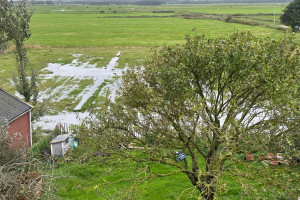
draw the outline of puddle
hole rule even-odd
[[[73,54],[74,59],[70,64],[49,63],[42,71],[46,73],[39,76],[44,80],[51,79],[56,79],[56,81],[62,81],[61,85],[55,88],[49,88],[45,90],[40,93],[39,101],[42,101],[44,99],[50,98],[52,102],[58,102],[69,97],[70,92],[79,87],[78,83],[82,80],[86,79],[95,81],[91,85],[87,86],[75,99],[81,99],[74,109],[76,111],[81,109],[84,104],[94,93],[102,83],[113,78],[117,76],[121,76],[125,69],[116,68],[121,52],[118,52],[110,61],[107,65],[100,68],[95,64],[90,64],[89,62],[83,63],[78,61],[82,54]],[[42,117],[39,121],[34,124],[35,127],[41,127],[44,129],[53,129],[59,122],[63,123],[72,124],[80,124],[81,122],[80,118],[88,117],[88,113],[70,112],[62,111],[59,115],[47,116]],[[117,87],[118,80],[114,80],[114,82],[108,81],[106,86],[100,91],[99,95],[103,94],[102,90],[106,89],[105,90],[109,89],[111,92],[110,98],[114,100]]]
[[[49,115],[41,117],[39,121],[34,123],[34,127],[37,128],[37,127],[41,127],[42,129],[53,130],[55,127],[59,122],[68,124],[68,125],[72,124],[76,125],[80,125],[81,124],[83,119],[87,117],[89,114],[86,112],[82,113],[78,112],[79,113],[69,112],[63,112],[58,115],[53,115],[51,116]]]
[[[51,10],[53,11],[66,12],[75,11],[73,10],[69,10],[61,9],[59,10]]]
[[[122,76],[123,69],[114,68],[117,66],[120,54],[122,53],[118,52],[115,57],[111,59],[109,63],[105,66],[101,68],[97,68],[97,64],[89,64],[88,62],[84,63],[78,62],[79,57],[83,54],[74,54],[75,59],[69,64],[49,63],[47,67],[41,70],[50,74],[43,74],[40,76],[44,79],[53,79],[59,76],[58,81],[64,78],[65,80],[62,85],[46,93],[46,91],[42,92],[39,99],[41,101],[44,99],[54,97],[52,101],[60,101],[67,97],[70,92],[76,88],[76,86],[70,87],[64,86],[66,82],[69,82],[71,78],[75,79],[80,80],[86,79],[90,79],[94,80],[94,84],[87,87],[75,99],[81,98],[81,100],[74,110],[80,110],[83,105],[92,95],[104,81],[116,76]],[[76,80],[71,80],[71,81],[76,83]]]
[[[112,58],[108,65],[104,68],[97,69],[97,74],[93,74],[95,75],[94,79],[96,79],[95,83],[91,86],[88,88],[88,92],[83,96],[80,102],[74,109],[75,110],[80,110],[84,104],[88,99],[88,98],[92,96],[93,94],[104,81],[117,75],[121,75],[123,70],[117,69],[114,68],[118,65],[117,61],[119,60],[120,53],[119,51],[113,59]]]

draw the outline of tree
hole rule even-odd
[[[300,0],[295,0],[289,4],[285,9],[280,17],[281,22],[284,24],[293,28],[296,26],[300,26]]]
[[[0,0],[0,44],[10,41],[13,41],[16,47],[16,56],[18,76],[14,78],[14,82],[16,86],[17,91],[22,95],[23,95],[26,101],[35,103],[38,95],[37,84],[37,75],[33,69],[31,69],[31,78],[28,78],[26,69],[29,63],[24,46],[24,41],[29,38],[31,34],[29,28],[29,24],[32,12],[27,9],[25,0],[18,1],[16,5],[12,1],[4,0]]]
[[[269,38],[259,39],[246,32],[240,33],[236,32],[228,38],[207,39],[203,36],[187,37],[185,45],[165,46],[159,51],[155,51],[153,57],[143,66],[128,70],[123,77],[119,97],[115,102],[108,101],[101,109],[96,111],[94,117],[86,122],[85,132],[89,137],[93,136],[97,137],[97,142],[93,141],[102,152],[109,151],[116,152],[123,157],[135,160],[160,163],[177,167],[178,171],[157,176],[164,176],[176,173],[184,173],[198,190],[203,199],[211,200],[216,197],[216,188],[219,177],[227,170],[234,171],[231,167],[239,160],[240,153],[253,153],[281,147],[280,151],[288,155],[289,151],[285,147],[288,143],[291,150],[299,152],[299,147],[295,146],[293,138],[299,131],[299,99],[296,98],[299,93],[299,64],[300,52],[291,33],[276,41]],[[175,152],[181,151],[188,156],[182,162],[177,162]],[[123,150],[130,146],[141,147],[136,149],[140,154]],[[295,195],[291,188],[288,195]],[[201,169],[202,161],[205,167]],[[281,195],[287,195],[284,191]]]

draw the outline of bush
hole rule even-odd
[[[22,156],[23,158],[26,154],[27,149],[23,148],[21,143],[14,145],[20,148],[16,149],[18,150],[13,150],[10,144],[12,144],[13,140],[12,138],[8,137],[7,127],[5,125],[4,127],[0,127],[0,166],[8,163],[17,161],[22,160]]]
[[[50,154],[51,156],[51,148],[50,143],[53,138],[53,135],[51,135],[41,140],[34,144],[30,150],[30,153],[36,158],[47,158]]]
[[[230,22],[232,20],[232,16],[230,15],[227,17],[226,17],[225,21],[228,22]]]
[[[54,178],[50,175],[45,176],[46,170],[46,163],[40,161],[36,159],[31,157],[28,153],[28,149],[22,148],[22,144],[20,143],[12,148],[10,138],[7,131],[7,127],[0,127],[0,193],[0,199],[39,199],[42,195],[46,199],[56,199],[51,193],[52,188],[50,182]]]

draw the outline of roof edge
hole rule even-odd
[[[8,124],[22,116],[28,113],[29,111],[30,113],[32,109],[33,108],[29,109],[21,114],[15,117],[6,123]],[[31,119],[30,120],[31,122]]]
[[[25,101],[14,95],[13,95],[5,90],[1,88],[0,89],[1,90],[11,96],[17,99],[23,103],[29,106],[30,107],[31,107],[30,111],[31,110],[35,107]]]

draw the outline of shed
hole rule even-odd
[[[63,135],[59,135],[53,139],[50,143],[51,147],[51,155],[54,156],[64,156],[64,155],[68,150],[69,149],[71,144],[72,144],[73,139],[70,134],[61,134]]]
[[[20,144],[25,147],[29,147],[32,146],[32,142],[31,119],[31,111],[34,107],[24,101],[13,95],[0,88],[0,128],[7,126],[8,136],[13,139],[12,143],[10,144],[13,149],[18,149]]]

